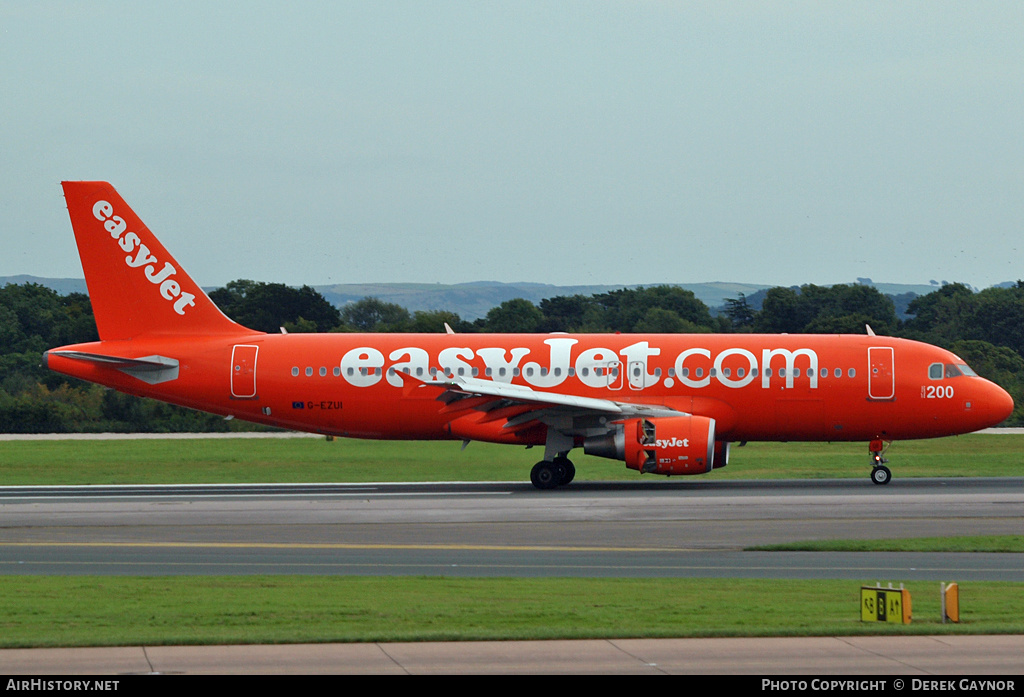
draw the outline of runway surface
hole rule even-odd
[[[1024,554],[776,552],[744,551],[754,545],[823,539],[855,539],[1020,533],[1024,528],[1024,479],[903,479],[881,488],[865,480],[710,482],[575,483],[563,489],[541,493],[522,483],[89,487],[0,487],[0,574],[244,574],[259,573],[514,576],[726,577],[975,580],[1024,581]]]
[[[544,493],[522,483],[491,483],[142,487],[0,487],[0,574],[415,574],[493,576],[573,576],[823,578],[907,581],[923,579],[1024,581],[1024,554],[954,554],[765,552],[745,551],[748,546],[810,539],[850,539],[1021,533],[1024,528],[1024,479],[897,479],[883,488],[864,480],[791,481],[579,483]],[[847,637],[800,639],[705,639],[221,647],[138,647],[0,651],[0,672],[12,674],[163,673],[663,673],[850,675],[1020,674],[1024,637]]]

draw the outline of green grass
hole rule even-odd
[[[757,551],[831,551],[854,552],[931,552],[1018,553],[1024,552],[1024,535],[987,535],[989,536],[940,537],[897,539],[851,540],[818,540],[758,546],[748,549]]]
[[[530,469],[544,451],[473,442],[462,452],[458,442],[408,442],[337,439],[295,438],[291,439],[255,439],[16,441],[0,441],[0,485],[295,482],[445,481],[528,481]],[[1024,476],[1024,435],[969,435],[935,440],[898,442],[886,453],[895,477]],[[743,447],[733,447],[729,466],[693,480],[710,480],[789,478],[868,478],[870,467],[866,443],[751,443]],[[625,480],[666,481],[655,475],[640,475],[616,461],[592,457],[574,450],[578,480]]]
[[[672,579],[461,579],[447,578],[286,576],[210,577],[12,577],[0,582],[0,647],[255,643],[410,641],[640,637],[794,636],[878,634],[1024,633],[1024,584],[991,582],[960,584],[961,624],[941,624],[938,582],[906,583],[913,597],[913,623],[893,626],[860,622],[858,581],[774,581],[731,579],[695,582]]]

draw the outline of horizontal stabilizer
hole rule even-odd
[[[83,361],[114,368],[124,373],[137,378],[149,384],[156,384],[177,379],[179,371],[179,360],[157,355],[135,358],[129,358],[76,351],[49,351],[44,354],[44,366],[50,354],[69,359]]]

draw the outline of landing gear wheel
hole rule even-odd
[[[554,462],[546,461],[541,461],[534,466],[531,472],[531,481],[537,489],[546,490],[555,488],[561,485],[562,481],[565,476],[566,468]]]
[[[574,464],[567,457],[555,457],[554,464],[562,468],[563,474],[560,485],[566,485],[573,481],[576,472]]]
[[[892,441],[887,442],[880,438],[876,438],[869,443],[869,450],[871,457],[872,468],[871,477],[874,484],[879,485],[883,485],[888,484],[892,476],[890,470],[883,465],[889,461],[883,457],[885,452],[892,443]]]
[[[874,484],[879,485],[884,485],[889,483],[892,475],[889,469],[883,465],[879,465],[872,468],[871,478]]]

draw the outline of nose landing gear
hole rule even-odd
[[[889,461],[882,456],[891,444],[891,442],[885,443],[880,439],[875,439],[869,444],[869,448],[872,458],[872,466],[871,479],[874,484],[879,485],[884,485],[889,483],[892,477],[891,472],[884,464]]]

